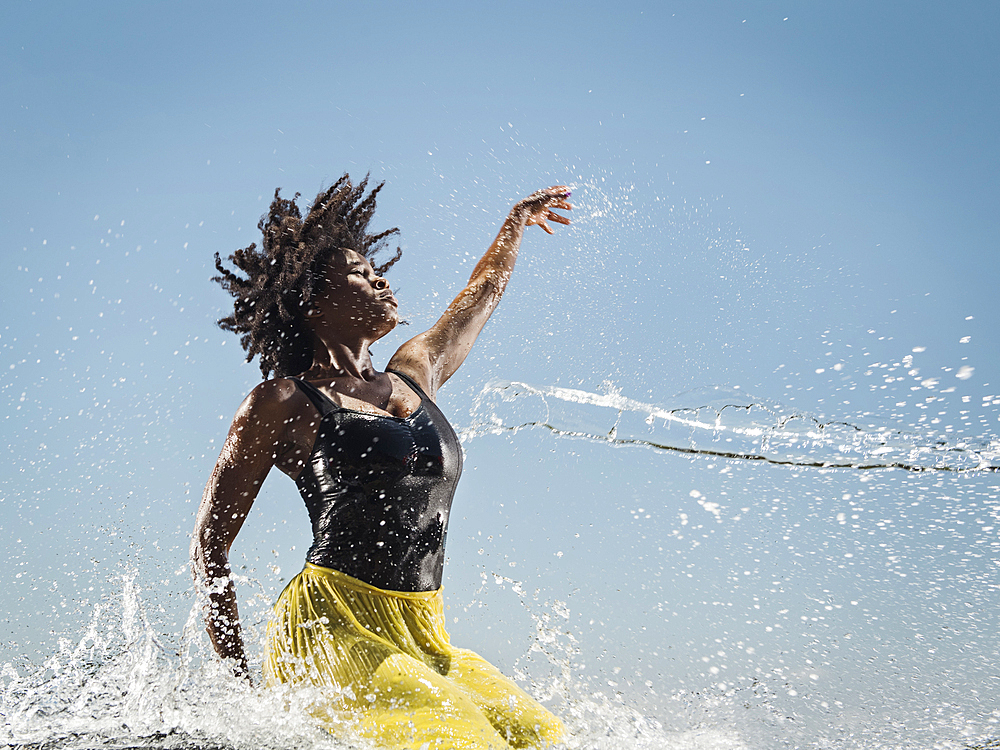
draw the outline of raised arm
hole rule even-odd
[[[267,381],[256,388],[240,406],[205,491],[198,513],[191,546],[191,556],[196,583],[207,596],[205,617],[206,627],[215,650],[222,658],[234,660],[234,672],[249,679],[248,666],[240,626],[235,589],[228,557],[230,548],[245,520],[264,480],[282,451],[288,418],[288,403],[293,387],[285,381]]]
[[[405,371],[417,380],[431,396],[452,376],[465,359],[502,296],[514,267],[523,233],[527,226],[538,225],[549,234],[554,233],[548,222],[570,224],[569,218],[556,213],[553,209],[571,210],[572,206],[566,200],[570,194],[566,186],[555,186],[534,193],[516,204],[504,222],[496,238],[476,266],[465,288],[451,303],[442,316],[430,329],[407,342],[394,355],[387,367]]]

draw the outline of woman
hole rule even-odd
[[[441,583],[448,515],[463,456],[456,435],[434,402],[437,391],[461,365],[500,298],[513,269],[524,228],[535,224],[551,234],[549,222],[570,223],[552,209],[571,209],[565,186],[539,191],[516,204],[466,285],[433,327],[402,345],[381,373],[372,364],[368,347],[398,325],[397,302],[382,275],[401,255],[375,267],[371,260],[397,228],[371,235],[367,231],[381,183],[365,196],[367,178],[355,187],[346,174],[318,197],[304,220],[295,203],[276,194],[268,215],[259,221],[264,243],[237,251],[229,259],[247,278],[226,269],[216,253],[217,280],[236,298],[233,314],[219,321],[222,328],[239,333],[248,361],[258,355],[264,379],[240,406],[203,497],[191,546],[196,578],[207,593],[206,625],[214,648],[241,676],[249,676],[227,553],[273,465],[294,479],[307,505],[315,535],[305,568],[280,595],[268,630],[264,682],[311,685],[322,696],[313,709],[330,728],[347,721],[360,734],[392,747],[501,748],[540,745],[560,739],[561,722],[475,653],[451,646],[444,626]]]

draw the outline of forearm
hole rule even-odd
[[[526,225],[527,213],[521,203],[517,203],[504,222],[497,236],[475,267],[470,277],[469,288],[485,282],[491,286],[495,292],[502,294],[513,270]]]
[[[221,658],[234,660],[236,676],[248,676],[248,666],[243,642],[235,588],[228,560],[225,555],[208,556],[195,552],[194,559],[196,584],[204,598],[204,619],[207,631],[215,651]]]
[[[242,635],[234,584],[229,580],[221,593],[209,595],[209,610],[206,614],[206,627],[215,650],[223,659],[231,659],[235,661],[237,676],[248,676],[249,670]]]
[[[432,396],[441,385],[448,380],[465,359],[473,344],[501,298],[512,274],[525,228],[537,224],[547,233],[553,233],[547,222],[569,224],[568,218],[555,213],[552,209],[570,210],[572,206],[566,202],[570,192],[563,186],[555,186],[534,193],[516,204],[504,222],[496,238],[476,265],[466,286],[451,303],[434,326],[403,345],[390,362],[390,367],[401,368],[422,378]]]

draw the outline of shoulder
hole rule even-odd
[[[290,378],[276,378],[260,382],[248,395],[242,404],[259,409],[271,409],[278,408],[301,399],[303,395],[301,390],[295,381]]]
[[[266,425],[283,424],[301,412],[308,400],[293,379],[287,378],[277,378],[261,382],[244,399],[237,412],[237,419]]]
[[[416,340],[411,340],[397,351],[386,367],[387,371],[403,375],[415,382],[432,401],[436,400],[436,390],[431,373],[431,368],[426,353]]]

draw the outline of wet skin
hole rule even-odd
[[[240,405],[203,496],[193,536],[191,553],[196,577],[210,594],[206,625],[215,650],[222,658],[231,659],[237,674],[250,678],[227,554],[272,466],[297,479],[315,443],[321,415],[300,388],[289,378],[276,378],[259,384]],[[306,308],[305,320],[313,336],[314,362],[301,376],[345,409],[406,418],[420,405],[420,396],[399,377],[373,368],[369,346],[393,330],[399,321],[397,303],[386,280],[378,276],[365,258],[350,249],[333,253],[323,274],[323,283]],[[433,402],[439,389],[461,365],[501,297],[512,273],[525,227],[535,225],[552,235],[549,223],[570,224],[570,220],[552,209],[571,210],[566,186],[557,186],[535,192],[514,206],[495,239],[474,269],[468,283],[431,328],[401,345],[386,367],[411,377]]]

